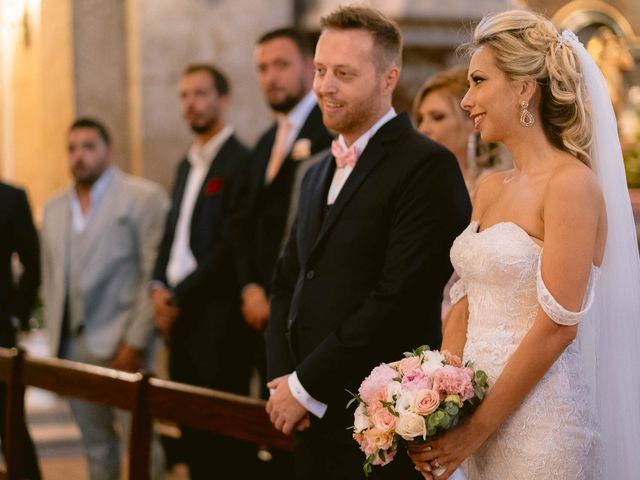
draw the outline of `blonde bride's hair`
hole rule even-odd
[[[541,94],[540,110],[541,122],[547,139],[556,147],[570,153],[589,166],[592,131],[589,103],[586,94],[579,62],[574,51],[562,38],[552,22],[541,15],[525,10],[512,10],[484,17],[475,29],[472,42],[464,47],[470,53],[485,45],[491,48],[497,67],[505,73],[509,80],[516,81],[535,79]]]

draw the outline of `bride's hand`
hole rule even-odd
[[[448,431],[438,438],[423,445],[412,445],[408,447],[408,453],[413,462],[426,479],[444,480],[448,479],[464,460],[474,453],[484,442],[485,437],[476,433],[467,421]],[[440,475],[436,475],[435,471],[441,468],[445,469]]]

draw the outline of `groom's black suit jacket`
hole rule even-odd
[[[269,379],[296,371],[303,386],[316,399],[329,405],[321,424],[333,425],[344,433],[353,420],[352,412],[344,409],[348,398],[345,389],[356,391],[364,378],[378,363],[400,359],[403,352],[425,343],[437,349],[441,341],[441,304],[443,287],[452,273],[448,252],[454,239],[467,225],[471,211],[469,197],[455,157],[446,149],[416,132],[406,115],[402,114],[388,122],[371,138],[333,206],[327,208],[327,194],[335,169],[334,159],[330,156],[313,167],[303,181],[297,221],[285,251],[277,266],[272,291],[271,316],[266,334]]]

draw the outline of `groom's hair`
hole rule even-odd
[[[398,25],[378,10],[363,6],[342,6],[320,20],[322,30],[330,29],[341,30],[362,30],[371,34],[374,41],[374,60],[378,71],[384,71],[394,64],[400,69],[402,60],[402,37]]]

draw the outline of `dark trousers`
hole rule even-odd
[[[21,477],[30,480],[40,480],[41,476],[36,451],[31,437],[24,422],[21,427],[22,452],[21,450]],[[0,436],[2,443],[2,451],[7,459],[5,450],[6,442],[5,435],[6,423],[5,419],[6,409],[6,396],[7,392],[5,383],[0,383]],[[11,348],[16,346],[16,334],[15,330],[2,329],[0,332],[0,346],[6,348]]]
[[[365,478],[362,466],[365,460],[365,456],[351,435],[351,431],[344,428],[323,425],[321,420],[315,422],[311,428],[295,435],[295,456],[296,476],[297,480],[356,480]],[[368,478],[372,480],[418,480],[423,478],[415,469],[413,464],[401,446],[393,461],[384,467],[374,466],[372,474]]]
[[[190,427],[181,427],[182,435],[181,441],[185,459],[189,468],[191,480],[255,479],[254,473],[256,465],[256,446],[250,443],[233,439]],[[171,379],[183,383],[245,395],[248,393],[248,361],[246,368],[241,366],[240,371],[235,372],[220,384],[213,384],[212,380],[205,377],[204,372],[195,365],[186,347],[178,342],[172,342],[169,362]]]

